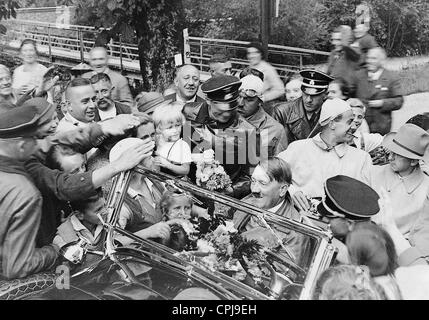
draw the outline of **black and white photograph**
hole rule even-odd
[[[159,319],[224,319],[265,317],[272,307],[286,308],[290,302],[353,300],[429,300],[429,0],[0,0],[0,300],[51,301],[141,301],[139,305],[146,312],[156,305]]]

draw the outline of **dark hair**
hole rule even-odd
[[[340,89],[340,90],[345,98],[345,100],[348,100],[350,97],[350,88],[348,83],[344,78],[338,77],[339,78],[335,78],[330,84],[338,84]]]
[[[101,199],[102,197],[103,199],[102,191],[99,189],[97,189],[96,193],[97,194],[83,201],[76,201],[70,202],[70,207],[71,207],[73,211],[78,211],[82,213],[83,213],[83,211],[87,209],[89,205],[95,203]]]
[[[59,157],[59,155],[64,156],[70,156],[78,154],[78,152],[71,148],[67,146],[63,145],[53,145],[49,150],[46,156],[46,166],[52,170],[56,170],[63,171],[63,170]]]
[[[21,43],[19,50],[21,51],[24,46],[28,44],[34,45],[33,46],[36,52],[36,54],[39,54],[36,41],[32,39],[24,39]]]
[[[111,84],[112,82],[110,76],[105,73],[97,73],[97,74],[91,77],[90,80],[91,84],[95,84],[101,81],[103,81],[107,82]]]
[[[407,124],[413,124],[425,130],[425,131],[429,130],[429,112],[426,113],[417,115],[407,121]]]
[[[265,77],[264,74],[262,72],[256,69],[249,67],[247,68],[245,68],[240,74],[239,78],[242,79],[247,76],[249,75],[253,75],[259,77],[263,82]]]
[[[271,157],[266,160],[261,162],[260,166],[265,170],[271,181],[276,181],[280,183],[285,183],[289,185],[292,184],[292,173],[291,168],[287,162],[277,157]]]
[[[265,51],[263,45],[259,42],[251,42],[251,43],[247,45],[247,49],[251,48],[255,48],[259,51],[261,55],[263,60],[265,59]]]
[[[229,61],[230,60],[228,56],[226,54],[222,53],[217,53],[213,55],[209,62],[209,64],[220,63],[225,63]]]
[[[371,275],[375,277],[389,275],[393,275],[398,266],[398,259],[394,243],[389,234],[381,227],[373,223],[366,223],[362,224],[357,224],[352,232],[348,234],[346,242],[347,247],[351,262],[356,265],[366,265],[370,270]]]

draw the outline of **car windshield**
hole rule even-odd
[[[133,246],[146,251],[158,251],[154,256],[166,253],[178,261],[189,263],[210,274],[239,283],[244,288],[249,287],[263,297],[274,299],[298,299],[309,296],[314,288],[315,280],[320,273],[330,266],[334,253],[330,241],[329,234],[298,219],[288,219],[257,208],[246,201],[238,201],[220,194],[205,190],[192,184],[138,166],[134,171],[121,175],[116,180],[109,199],[110,224],[128,232],[116,232],[115,245],[121,247]],[[159,223],[170,228],[170,237],[157,236],[148,231]]]

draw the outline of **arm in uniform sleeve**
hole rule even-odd
[[[82,127],[78,127],[74,130],[60,133],[55,136],[52,142],[55,144],[61,144],[66,145],[71,147],[80,153],[86,153],[92,149],[100,146],[107,138],[107,136],[103,134],[102,127],[98,124],[95,123],[88,126]]]
[[[22,278],[52,268],[55,264],[57,256],[57,251],[55,246],[47,246],[40,249],[35,249],[35,241],[41,217],[42,200],[41,196],[36,194],[32,196],[24,195],[25,199],[14,215],[7,232],[6,240],[3,245],[3,254],[2,261],[3,275],[9,279]]]
[[[66,201],[76,201],[83,200],[96,195],[96,190],[93,184],[92,176],[93,171],[80,174],[68,174],[57,170],[53,170],[43,165],[40,161],[33,157],[25,163],[25,167],[31,176],[39,190],[48,191],[52,192],[59,200]]]

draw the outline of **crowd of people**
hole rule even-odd
[[[190,64],[177,67],[174,82],[165,92],[143,92],[133,98],[126,78],[109,68],[108,50],[95,46],[90,53],[90,71],[84,69],[66,76],[53,67],[48,69],[37,62],[37,44],[32,40],[23,40],[20,51],[23,64],[12,72],[0,64],[0,217],[0,278],[17,279],[51,269],[57,264],[60,250],[81,238],[96,247],[103,229],[99,217],[105,215],[105,201],[110,190],[113,177],[140,164],[191,182],[196,182],[196,161],[212,150],[233,182],[224,194],[287,218],[301,222],[305,221],[313,199],[319,201],[318,212],[333,234],[338,253],[335,266],[323,273],[317,284],[314,299],[396,299],[429,298],[419,279],[427,279],[429,274],[429,179],[427,167],[429,142],[429,114],[418,115],[392,134],[392,111],[400,109],[404,102],[398,77],[386,69],[386,53],[377,44],[364,25],[360,25],[353,31],[344,25],[332,33],[333,50],[326,70],[303,70],[283,83],[274,67],[267,62],[261,44],[251,43],[247,50],[249,67],[236,73],[227,55],[215,54],[209,62],[211,78],[202,84],[200,71]],[[132,178],[118,224],[145,239],[169,239],[172,230],[168,220],[207,212],[197,212],[189,198],[174,193],[163,184],[135,174]],[[238,230],[268,246],[270,241],[254,218],[237,212],[231,219]],[[132,136],[133,146],[124,144],[121,154],[109,159],[110,151]],[[289,243],[293,256],[300,256],[300,245],[292,239]],[[130,240],[117,238],[124,246]]]

